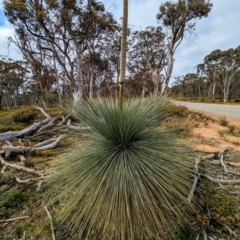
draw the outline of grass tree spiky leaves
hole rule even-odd
[[[184,222],[191,214],[192,208],[186,200],[190,189],[189,177],[191,173],[189,158],[185,152],[180,150],[177,142],[177,137],[175,133],[168,130],[159,130],[158,127],[162,120],[169,115],[169,105],[166,100],[157,98],[146,98],[148,99],[128,100],[124,103],[122,111],[119,109],[116,100],[100,99],[84,101],[74,106],[75,117],[91,127],[89,134],[89,140],[85,145],[78,148],[60,163],[56,170],[56,174],[48,180],[49,193],[54,201],[59,200],[62,204],[58,215],[78,239],[164,239],[173,239],[178,226]]]

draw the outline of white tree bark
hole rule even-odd
[[[160,95],[162,96],[166,93],[168,85],[169,85],[170,78],[172,73],[174,60],[173,57],[174,52],[173,51],[173,43],[171,43],[173,42],[169,43],[168,49],[168,53],[167,68],[166,74],[162,81]],[[171,41],[173,41],[172,39]]]

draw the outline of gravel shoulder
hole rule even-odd
[[[175,104],[178,105],[186,106],[187,108],[204,112],[216,115],[223,117],[229,118],[240,121],[240,105],[226,105],[220,104],[202,103],[187,102],[181,101],[174,101]]]

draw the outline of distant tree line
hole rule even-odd
[[[197,64],[195,72],[186,74],[185,76],[179,76],[175,79],[174,86],[171,90],[171,92],[174,96],[181,97],[196,98],[203,99],[207,98],[215,101],[216,98],[226,102],[233,99],[237,102],[240,101],[240,45],[235,48],[231,48],[227,50],[222,50],[218,49],[213,51],[205,57],[203,63]]]
[[[16,45],[23,55],[23,61],[15,61],[2,57],[0,71],[1,103],[3,107],[8,108],[22,104],[63,105],[66,98],[72,98],[76,101],[82,98],[92,98],[98,96],[109,96],[116,97],[120,75],[121,25],[116,21],[111,13],[106,10],[103,3],[96,0],[83,1],[79,0],[34,0],[19,1],[11,0],[3,0],[7,20],[15,27],[15,37],[8,40]],[[174,62],[174,54],[185,35],[194,32],[195,20],[207,16],[213,5],[208,1],[199,0],[195,1],[186,1],[180,0],[175,3],[168,1],[160,5],[156,18],[159,26],[155,27],[150,26],[143,30],[137,31],[133,28],[128,28],[127,76],[124,85],[124,97],[146,96],[153,94],[163,95],[167,93]],[[10,91],[3,82],[9,82]],[[15,68],[8,68],[9,64],[14,64]]]

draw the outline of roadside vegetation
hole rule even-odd
[[[174,100],[180,101],[195,102],[204,103],[208,103],[225,104],[233,104],[240,105],[240,99],[236,98],[232,99],[230,99],[225,103],[222,98],[218,98],[213,100],[210,98],[205,98],[189,97],[179,97],[171,96],[175,99]]]
[[[193,202],[194,210],[187,214],[186,222],[175,225],[175,231],[166,238],[173,239],[196,239],[199,233],[199,239],[203,238],[203,231],[208,235],[226,239],[238,239],[240,219],[239,213],[238,190],[238,171],[240,152],[231,148],[222,155],[218,151],[205,153],[194,148],[199,144],[212,145],[211,141],[199,142],[198,135],[193,138],[193,131],[202,127],[208,128],[212,124],[222,127],[226,130],[218,134],[220,139],[237,133],[238,126],[234,126],[234,133],[229,130],[229,123],[227,119],[220,119],[208,117],[201,113],[189,111],[184,107],[172,105],[171,110],[163,119],[158,119],[155,132],[163,133],[167,130],[177,135],[178,149],[179,153],[185,152],[190,160],[190,173],[188,180],[188,196],[195,177],[190,175],[195,171],[195,158],[210,158],[201,162],[198,169],[202,176],[193,195]],[[61,172],[67,170],[76,159],[76,152],[78,156],[84,152],[89,142],[89,135],[88,130],[79,130],[79,134],[71,134],[61,140],[56,148],[47,150],[25,153],[25,160],[22,166],[36,170],[49,171],[47,179],[43,179],[43,185],[39,186],[39,181],[19,182],[15,179],[27,180],[32,174],[20,171],[10,167],[1,172],[0,185],[0,233],[1,239],[37,239],[52,239],[52,229],[56,239],[79,239],[73,236],[70,225],[62,222],[62,215],[66,210],[62,201],[63,199],[55,188],[55,194],[46,194],[44,183],[57,170],[59,177],[54,179],[57,189],[65,178],[61,178],[61,174],[67,176],[66,183],[69,182],[74,188],[74,181],[78,180],[73,174],[71,178]],[[1,132],[5,132],[6,128],[15,116],[25,120],[29,115],[29,124],[42,120],[43,116],[41,112],[32,107],[1,112]],[[26,137],[23,145],[27,146],[48,139],[50,134]],[[7,161],[21,166],[21,161],[17,154],[13,154]],[[77,198],[72,196],[74,189],[69,188],[69,195],[64,191],[60,191],[64,198],[69,197],[77,204]],[[217,154],[223,156],[226,166],[231,172],[227,173],[225,168],[221,165]],[[46,109],[46,112],[56,116],[60,113],[59,109]],[[100,138],[96,134],[98,144],[88,146],[88,148],[98,145],[100,152],[104,151],[101,146]],[[205,176],[220,180],[224,176],[225,183],[217,183]],[[27,125],[19,120],[19,126],[12,130],[18,130]],[[91,197],[85,199],[81,204],[91,204]],[[62,134],[63,129],[55,129],[53,134]],[[97,212],[96,207],[101,206],[100,203],[93,206],[93,214]],[[13,146],[19,146],[19,141],[13,141]],[[78,113],[85,119],[86,115],[82,111]],[[47,205],[50,196],[53,205]],[[52,219],[49,218],[46,208],[51,215]],[[101,220],[95,227],[100,226]],[[97,121],[93,114],[93,121]],[[102,132],[106,128],[99,128]],[[137,113],[132,116],[137,118]],[[224,142],[228,146],[229,142]],[[117,206],[112,205],[112,209]],[[96,215],[92,215],[94,220]],[[13,221],[3,221],[9,219]],[[32,119],[33,114],[36,118]]]

